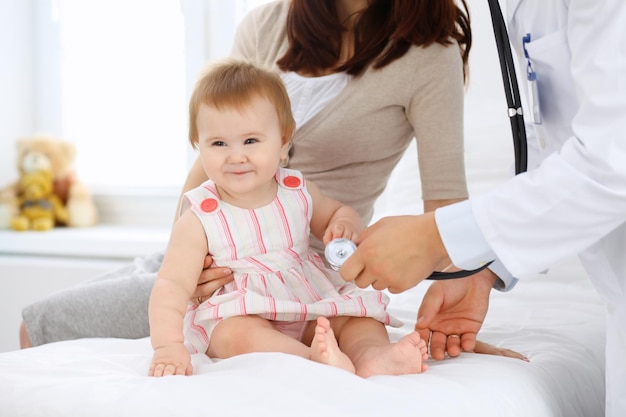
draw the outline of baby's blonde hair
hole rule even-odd
[[[199,109],[202,104],[221,110],[229,108],[242,109],[256,97],[264,97],[274,106],[279,120],[283,144],[289,142],[295,130],[295,122],[291,110],[290,100],[285,87],[279,75],[275,72],[247,62],[229,59],[217,62],[209,66],[201,75],[196,84],[189,103],[189,140],[195,149],[199,140],[196,122]]]

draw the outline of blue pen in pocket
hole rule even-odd
[[[524,54],[527,61],[527,90],[528,102],[531,113],[532,119],[535,124],[542,124],[542,119],[539,95],[539,91],[537,79],[537,75],[533,68],[531,60],[526,45],[531,42],[531,36],[529,32],[522,38]]]

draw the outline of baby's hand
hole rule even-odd
[[[158,377],[170,375],[192,375],[191,355],[190,354],[182,343],[176,343],[155,349],[153,356],[152,362],[149,369],[149,376],[153,376]]]
[[[358,213],[351,207],[343,205],[336,209],[330,220],[322,237],[322,241],[326,245],[332,240],[342,238],[354,241],[363,229],[362,221]],[[335,201],[336,205],[341,203]]]
[[[327,228],[323,237],[323,243],[326,245],[333,239],[343,238],[354,241],[359,234],[348,224],[338,221],[333,223]]]

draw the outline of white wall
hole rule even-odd
[[[34,58],[33,35],[33,0],[0,0],[0,188],[13,181],[17,176],[15,165],[15,142],[18,137],[32,133],[35,127],[34,104],[33,67]]]

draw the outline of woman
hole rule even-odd
[[[236,35],[232,55],[279,69],[289,93],[297,125],[286,166],[300,171],[330,197],[356,209],[366,225],[371,220],[375,200],[384,190],[388,177],[411,141],[416,137],[425,212],[468,198],[464,170],[463,139],[463,111],[464,73],[471,44],[467,6],[463,0],[464,11],[457,7],[454,0],[409,2],[402,0],[319,0],[279,0],[253,10],[240,25]],[[110,274],[92,283],[68,290],[26,308],[21,333],[22,347],[76,338],[102,336],[132,338],[145,337],[149,335],[147,308],[150,290],[160,263],[160,255],[136,260],[136,264]],[[206,297],[232,279],[229,270],[210,268],[204,271],[194,298]],[[207,180],[200,162],[195,161],[183,189],[184,193]],[[314,248],[321,252],[322,244],[312,238]],[[208,256],[205,267],[212,262]]]

